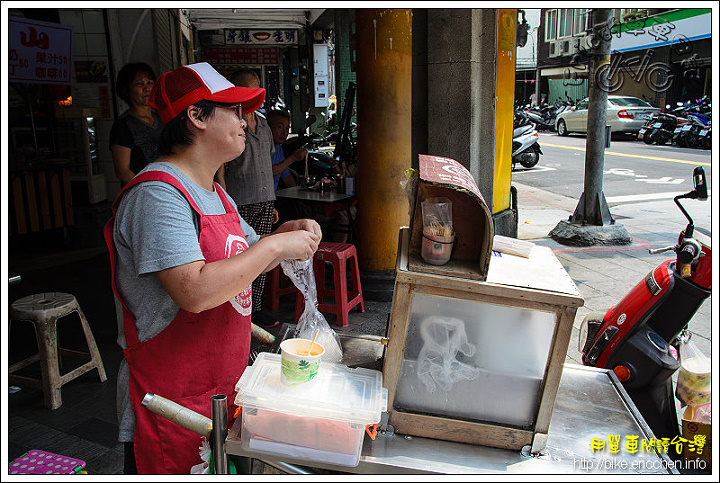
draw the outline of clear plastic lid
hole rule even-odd
[[[237,394],[234,402],[246,408],[257,407],[299,416],[340,420],[362,424],[370,424],[379,422],[383,411],[387,410],[387,389],[382,386],[382,375],[380,371],[363,368],[349,368],[344,365],[323,361],[315,380],[299,386],[287,386],[281,382],[281,355],[262,351],[252,366],[248,366],[236,385]]]

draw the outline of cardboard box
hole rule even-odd
[[[711,466],[711,424],[696,422],[691,420],[692,414],[691,407],[687,407],[682,418],[682,437],[694,443],[697,435],[705,437],[705,445],[700,449],[697,445],[685,443],[683,446],[683,451],[686,461],[700,460],[704,461],[706,466],[703,468],[699,467],[696,469],[703,469],[710,470]]]

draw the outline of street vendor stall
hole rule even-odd
[[[564,364],[576,310],[584,302],[576,287],[550,249],[536,245],[520,254],[492,251],[494,234],[490,213],[467,170],[451,159],[423,156],[417,185],[409,190],[415,211],[409,227],[400,228],[394,294],[386,339],[341,334],[342,358],[339,364],[325,360],[307,382],[293,387],[283,382],[286,369],[284,357],[274,353],[294,332],[282,330],[270,353],[264,353],[239,377],[235,401],[243,411],[229,430],[222,449],[228,454],[254,458],[290,472],[306,472],[310,468],[356,473],[664,473],[676,473],[671,460],[654,445],[655,438],[612,371]],[[309,361],[314,338],[304,355]]]

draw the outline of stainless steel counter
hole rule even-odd
[[[289,459],[278,462],[267,456],[241,450],[239,437],[241,423],[238,419],[229,432],[226,444],[228,454],[246,456],[262,460],[273,466],[288,468],[284,463],[361,474],[445,473],[449,474],[476,473],[552,474],[563,473],[593,474],[604,473],[641,474],[678,474],[670,459],[665,455],[643,450],[642,442],[651,440],[653,435],[618,381],[611,371],[575,365],[565,365],[563,372],[548,435],[547,445],[540,455],[529,455],[519,452],[426,438],[414,437],[379,431],[375,440],[365,437],[359,464],[355,467],[332,465]],[[618,452],[612,454],[610,440],[615,435],[619,435]],[[604,441],[604,450],[593,450],[593,440]],[[632,452],[632,445],[628,446],[631,436],[637,436],[637,452]]]

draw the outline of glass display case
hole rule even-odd
[[[394,298],[383,376],[388,390],[389,421],[397,433],[518,450],[529,444],[534,453],[544,446],[576,311],[584,302],[572,280],[549,248],[535,245],[528,258],[492,252],[486,281],[411,270],[409,263],[410,228],[402,228],[400,234]]]

